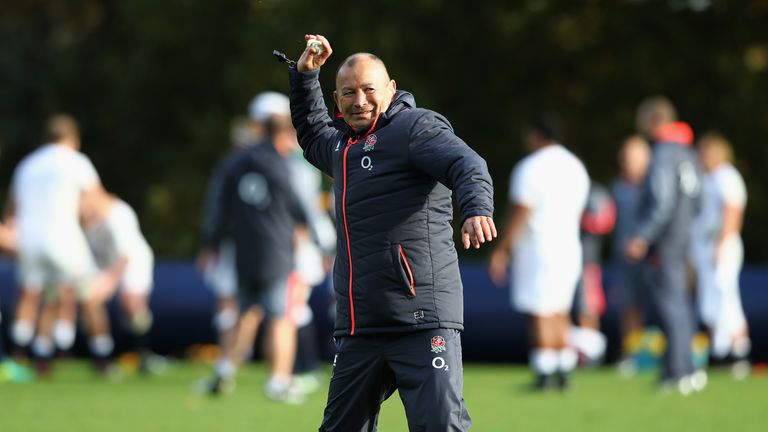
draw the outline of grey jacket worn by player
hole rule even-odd
[[[663,139],[654,145],[651,165],[640,196],[638,226],[635,234],[646,240],[653,248],[670,253],[683,254],[687,253],[691,225],[699,210],[701,187],[701,171],[695,154],[686,142],[676,142]]]
[[[453,133],[452,127],[444,117],[432,111],[416,108],[413,95],[398,90],[387,112],[380,115],[372,131],[357,136],[338,114],[334,120],[328,114],[318,79],[319,71],[301,72],[290,69],[292,119],[307,160],[334,179],[338,238],[337,257],[334,272],[334,286],[338,302],[334,336],[399,332],[438,328],[463,329],[463,290],[453,236],[451,190],[455,191],[462,222],[472,216],[493,216],[493,186],[485,161]]]

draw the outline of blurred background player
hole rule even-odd
[[[89,159],[79,152],[80,142],[78,127],[74,119],[66,115],[56,115],[50,119],[47,128],[49,144],[44,145],[24,158],[17,167],[12,182],[12,195],[8,214],[17,228],[17,248],[20,281],[22,288],[12,331],[13,338],[18,347],[26,347],[32,342],[32,352],[43,366],[54,353],[54,340],[58,349],[67,350],[74,344],[77,290],[84,290],[95,272],[95,266],[78,218],[80,205],[90,199],[101,190],[99,176]],[[49,305],[41,314],[36,337],[34,332],[42,296]]]
[[[267,135],[260,143],[243,149],[228,166],[223,180],[218,224],[204,241],[206,247],[212,250],[221,243],[223,233],[228,231],[234,238],[239,286],[238,295],[242,313],[236,325],[235,337],[225,346],[208,389],[213,395],[233,388],[236,367],[244,361],[251,348],[261,321],[265,317],[269,320],[267,331],[267,349],[270,366],[270,377],[265,386],[267,396],[278,401],[294,403],[302,400],[293,383],[292,376],[296,347],[296,324],[290,315],[288,286],[289,276],[294,269],[294,238],[297,225],[305,219],[289,178],[289,170],[285,157],[295,145],[296,135],[289,116],[279,114],[288,111],[287,102],[279,98],[267,98],[264,103],[270,107],[264,110],[271,113],[266,124]]]
[[[631,135],[623,141],[618,154],[619,176],[611,185],[611,193],[616,206],[616,224],[613,236],[612,249],[612,260],[616,275],[616,283],[621,309],[622,354],[618,366],[621,374],[632,375],[637,369],[633,355],[640,344],[644,328],[647,297],[642,263],[629,261],[624,253],[624,246],[638,226],[639,201],[643,182],[646,176],[651,158],[651,147],[642,135]]]
[[[0,330],[0,383],[5,382],[25,382],[33,379],[34,375],[29,369],[19,364],[9,357],[4,338],[3,332]],[[4,223],[0,223],[0,252],[10,255],[15,254],[16,242],[16,236],[15,231]],[[0,312],[0,325],[2,322],[2,315]]]
[[[667,341],[667,348],[663,358],[660,382],[662,391],[671,389],[685,395],[702,389],[706,384],[706,375],[695,371],[692,348],[694,321],[690,303],[686,291],[686,260],[690,245],[690,227],[698,213],[701,190],[701,176],[696,156],[691,147],[693,140],[693,132],[688,124],[676,121],[676,112],[671,102],[662,97],[653,97],[641,102],[637,114],[638,129],[655,140],[650,168],[644,184],[640,201],[638,224],[624,247],[628,260],[636,261],[644,259],[648,269],[653,272],[653,282],[650,293],[663,332]]]
[[[300,388],[306,393],[319,388],[319,382],[315,373],[319,363],[319,356],[313,319],[313,312],[308,303],[313,288],[325,282],[330,268],[330,258],[333,254],[336,244],[336,234],[333,222],[321,204],[322,173],[309,163],[304,157],[298,142],[294,141],[291,148],[286,140],[286,158],[289,167],[291,183],[306,218],[306,227],[301,226],[296,229],[294,259],[296,269],[290,277],[292,300],[291,315],[297,326],[297,347],[294,374]],[[288,96],[274,92],[265,92],[254,97],[249,107],[250,118],[259,125],[264,125],[273,115],[290,116]]]
[[[510,177],[510,207],[501,242],[492,254],[489,269],[492,280],[500,286],[505,280],[507,268],[512,257],[512,293],[515,308],[530,317],[530,364],[536,376],[535,388],[542,389],[550,386],[554,377],[558,379],[557,385],[563,388],[568,387],[570,374],[577,364],[577,353],[569,344],[568,335],[571,325],[569,316],[577,283],[582,269],[582,248],[579,236],[580,220],[586,204],[589,186],[589,178],[583,164],[560,143],[559,129],[550,117],[543,116],[533,121],[525,137],[526,147],[530,154],[516,165]]]
[[[108,371],[108,358],[112,353],[114,346],[106,304],[120,288],[119,298],[125,327],[131,338],[132,348],[141,355],[143,367],[148,364],[149,356],[146,337],[151,327],[153,319],[149,306],[149,297],[153,283],[154,256],[152,250],[141,232],[138,219],[133,209],[125,202],[113,195],[103,192],[82,207],[82,221],[88,243],[95,258],[100,273],[85,297],[83,305],[89,336],[89,347],[94,358],[97,370],[103,373]]]
[[[733,152],[730,144],[725,137],[716,133],[710,133],[703,136],[698,143],[699,156],[706,174],[703,185],[702,210],[695,222],[693,230],[692,255],[696,270],[698,286],[697,294],[701,318],[711,334],[711,352],[714,359],[723,361],[727,356],[734,361],[733,373],[738,378],[744,378],[749,371],[748,357],[751,345],[746,321],[740,297],[739,276],[743,262],[743,247],[740,235],[747,198],[747,191],[742,177],[733,165]]]
[[[237,159],[240,150],[256,143],[259,138],[259,131],[254,129],[254,124],[248,118],[238,117],[233,122],[230,133],[231,148],[224,158],[216,165],[209,180],[203,210],[203,216],[201,226],[201,237],[204,241],[217,235],[221,237],[220,243],[214,247],[207,247],[200,251],[197,261],[198,271],[202,274],[206,284],[217,296],[217,306],[214,314],[213,325],[218,335],[218,344],[222,348],[231,342],[239,315],[239,306],[237,300],[238,281],[237,277],[235,244],[230,227],[222,227],[221,218],[221,204],[224,180],[228,167]],[[217,234],[211,231],[221,229],[221,233]]]
[[[573,307],[573,315],[578,326],[571,329],[570,340],[579,353],[581,362],[585,365],[592,366],[599,364],[603,359],[607,344],[605,336],[600,330],[600,319],[606,308],[606,302],[602,269],[603,244],[605,237],[613,231],[616,220],[616,208],[610,193],[606,187],[599,183],[591,180],[586,207],[581,217],[580,236],[583,253],[583,268],[581,277],[577,285],[576,295]]]

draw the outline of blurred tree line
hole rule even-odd
[[[651,94],[665,94],[674,101],[682,118],[690,122],[697,134],[714,128],[728,135],[736,146],[737,163],[748,183],[750,198],[744,231],[748,260],[768,262],[768,231],[761,221],[768,219],[768,40],[768,0],[735,1],[679,0],[568,1],[540,0],[467,2],[431,0],[347,2],[343,1],[258,0],[5,0],[0,11],[0,187],[6,191],[16,162],[41,142],[43,120],[54,111],[72,112],[82,123],[83,151],[92,158],[106,186],[136,207],[146,234],[160,256],[190,257],[197,250],[200,207],[210,169],[229,147],[229,124],[235,115],[244,115],[249,99],[264,89],[287,92],[287,72],[270,54],[277,48],[295,59],[302,50],[304,33],[319,33],[329,37],[335,52],[321,77],[329,106],[334,70],[345,56],[357,51],[373,51],[386,62],[399,87],[413,92],[419,105],[439,111],[451,120],[457,133],[487,159],[497,184],[497,219],[504,215],[509,169],[522,156],[520,128],[537,110],[554,110],[564,122],[568,144],[584,159],[593,178],[608,184],[616,173],[615,153],[622,139],[634,131],[634,110],[640,100]]]

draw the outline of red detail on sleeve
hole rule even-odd
[[[581,228],[588,233],[598,235],[606,235],[613,231],[616,221],[616,209],[615,204],[611,201],[607,201],[605,205],[596,212],[585,212],[582,217],[581,224]]]

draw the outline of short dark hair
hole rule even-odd
[[[373,54],[361,52],[362,53],[356,53],[349,56],[341,63],[336,72],[337,77],[342,69],[346,67],[354,67],[358,60],[362,58],[366,57],[370,60],[376,61],[380,63],[386,67],[381,59],[377,56]]]
[[[555,115],[548,113],[540,113],[533,117],[530,122],[528,127],[530,131],[538,134],[545,139],[552,141],[561,142],[563,138],[562,130],[559,122]]]
[[[49,117],[46,128],[45,138],[47,142],[58,142],[71,137],[77,137],[79,134],[79,128],[76,120],[70,115],[61,113],[57,113]]]

